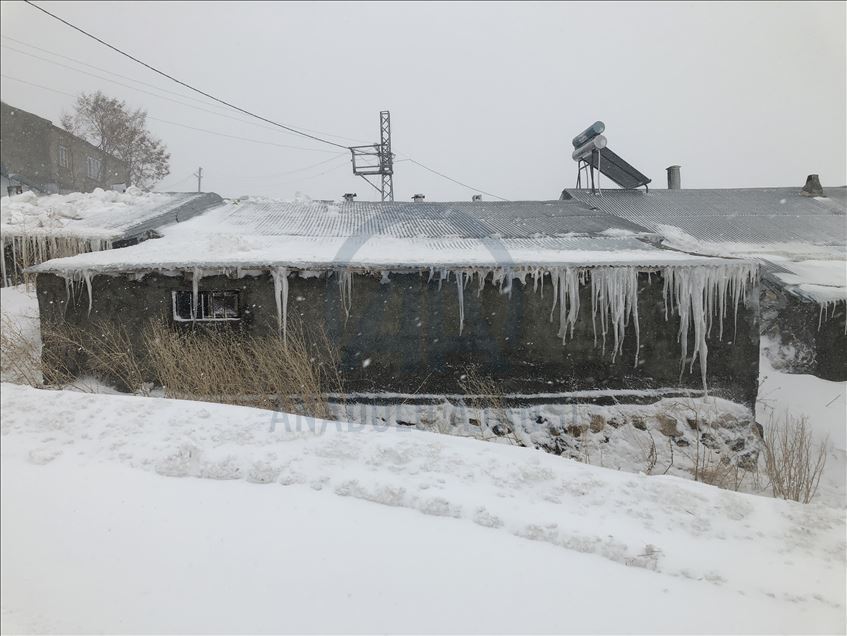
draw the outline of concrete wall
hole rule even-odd
[[[4,103],[0,103],[0,162],[5,173],[20,175],[25,182],[46,193],[89,192],[98,187],[107,189],[116,184],[129,182],[126,163],[107,155],[91,144],[54,125],[48,120]],[[97,178],[88,177],[87,160],[89,156],[100,159],[102,168],[101,173]],[[59,160],[59,145],[68,149],[68,167],[61,166]]]
[[[597,388],[640,389],[667,387],[701,388],[698,364],[690,374],[687,365],[681,379],[676,317],[665,323],[661,278],[642,275],[639,296],[641,343],[639,367],[634,368],[635,336],[632,326],[628,329],[623,355],[613,363],[608,352],[594,345],[589,287],[582,287],[582,308],[573,339],[564,346],[556,335],[558,316],[550,323],[550,278],[545,279],[545,298],[516,282],[510,299],[488,284],[479,299],[470,285],[465,291],[465,328],[460,337],[456,282],[427,283],[427,274],[392,275],[389,283],[381,283],[379,276],[354,275],[353,282],[353,306],[349,319],[345,318],[336,278],[290,278],[289,320],[324,326],[339,347],[349,390],[375,392],[461,393],[459,378],[471,363],[480,365],[482,372],[499,380],[508,393],[548,393]],[[181,278],[149,274],[139,281],[123,277],[97,276],[92,280],[93,302],[89,319],[86,287],[77,285],[75,299],[66,307],[66,286],[63,278],[41,274],[36,282],[42,320],[62,318],[83,325],[98,319],[123,321],[135,335],[141,333],[148,319],[159,315],[171,321],[171,290],[191,289],[190,273]],[[739,309],[736,337],[731,318],[726,322],[724,342],[717,342],[717,327],[709,344],[709,382],[712,393],[753,406],[758,388],[758,291],[752,289],[753,306]],[[276,307],[271,277],[264,275],[234,279],[218,276],[201,279],[200,289],[239,290],[243,315],[240,327],[252,334],[276,334]]]

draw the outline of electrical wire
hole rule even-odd
[[[171,121],[148,116],[150,120],[177,126],[213,135],[264,145],[269,145],[289,149],[326,153],[327,152],[333,153],[334,151],[317,148],[311,148],[294,146],[267,141],[254,139],[228,134]],[[76,96],[72,94],[16,77],[5,74],[0,74],[1,77],[59,94],[75,98]],[[346,155],[346,153],[338,153],[334,156]]]
[[[117,73],[59,53],[35,45],[0,33],[0,37],[48,54],[73,62],[92,69],[152,88],[165,93],[193,101],[203,105],[229,111],[228,107],[220,105],[174,91],[128,76]],[[297,127],[306,131],[364,144],[369,143],[363,140],[346,137],[322,131],[314,130],[301,126]],[[278,130],[276,128],[245,119],[226,116],[227,118],[267,130]],[[62,65],[54,60],[50,60],[16,48],[4,45],[7,49],[50,63]],[[179,102],[175,102],[192,108],[220,116],[224,115]],[[80,71],[80,69],[64,66],[72,70]],[[113,81],[106,78],[98,78],[108,81]]]
[[[25,3],[71,28],[158,74],[214,101],[250,116],[280,128],[325,144],[341,148],[348,149],[348,147],[277,122],[254,113],[208,93],[176,78],[141,60],[60,17],[41,7],[30,0],[24,0]]]
[[[175,187],[184,183],[190,179],[195,178],[195,175],[192,173],[182,179],[178,181],[172,182],[167,186],[155,186],[157,190],[165,192],[171,190]]]
[[[409,157],[407,160],[432,173],[475,192],[481,193],[503,201],[509,201],[507,199],[464,183],[452,178],[425,165]]]
[[[339,153],[334,156],[317,163],[307,166],[290,170],[277,173],[262,175],[246,175],[240,176],[228,175],[228,178],[237,180],[262,179],[271,179],[289,175],[294,173],[306,171],[337,160],[342,157],[347,158],[347,153]]]
[[[80,69],[75,68],[54,60],[52,60],[5,45],[0,45],[4,48],[70,70],[130,89],[190,108],[235,121],[259,127],[263,129],[279,132],[277,129],[247,121],[230,115],[213,111],[190,104],[136,87]],[[294,146],[284,146],[282,147],[297,148],[307,150],[313,150],[323,152],[334,152],[323,150],[305,148]]]

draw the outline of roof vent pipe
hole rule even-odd
[[[667,172],[668,190],[676,190],[681,189],[681,177],[680,172],[681,166],[677,165],[673,165],[666,168]]]
[[[480,194],[476,194],[472,196],[472,202],[481,202],[482,200],[482,195]]]
[[[420,202],[424,201],[426,195],[422,194],[418,193],[419,194],[414,194],[411,199],[415,202]]]
[[[350,202],[354,201],[357,195],[356,193],[346,193],[343,195],[343,199],[348,202]]]
[[[818,174],[811,174],[807,176],[806,183],[802,190],[801,194],[805,196],[816,197],[821,197],[825,196]]]

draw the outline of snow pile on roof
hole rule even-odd
[[[89,193],[56,194],[39,197],[34,192],[27,192],[11,197],[3,197],[0,203],[0,232],[5,235],[26,236],[39,235],[110,239],[120,235],[123,226],[137,222],[170,201],[172,196],[167,194],[144,192],[136,187],[130,187],[124,193],[98,188]]]
[[[3,631],[28,631],[33,624],[55,632],[194,632],[198,631],[429,632],[685,632],[692,627],[708,632],[839,632],[844,630],[844,510],[816,504],[806,505],[741,494],[678,478],[621,473],[526,449],[399,428],[374,428],[289,417],[255,409],[174,400],[43,391],[3,384]],[[626,611],[609,611],[609,598],[624,604]],[[509,596],[509,602],[491,602],[496,589]],[[651,611],[662,598],[662,611]]]

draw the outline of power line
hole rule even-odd
[[[228,107],[223,106],[161,87],[132,77],[120,74],[54,51],[5,35],[0,35],[0,37],[48,54],[133,82],[179,97],[193,101],[206,106],[227,110]],[[237,121],[268,130],[278,130],[273,127],[239,118],[232,117],[173,100],[170,100],[188,107],[212,114],[225,117]],[[56,64],[72,70],[83,72],[79,69],[62,65],[54,60],[50,60],[10,46],[4,45],[10,50],[50,63]],[[368,143],[366,141],[299,126],[302,130],[359,143]],[[91,76],[108,81],[114,81],[94,75]],[[152,93],[147,93],[164,99],[168,98]]]
[[[33,58],[38,59],[51,64],[111,83],[174,103],[217,116],[269,130],[279,131],[274,128],[253,122],[249,122],[237,117],[233,117],[227,114],[212,111],[204,108],[136,87],[132,86],[80,69],[24,51],[18,49],[4,44],[2,47]],[[305,149],[305,148],[293,146],[286,147]]]
[[[435,170],[426,166],[419,162],[411,158],[407,159],[407,160],[430,172],[473,191],[487,195],[503,201],[508,201],[508,199],[499,196],[461,182]]]
[[[261,179],[271,179],[309,170],[336,161],[342,157],[347,157],[347,153],[340,153],[320,162],[299,168],[272,174],[260,175],[244,175],[240,176],[228,175],[228,178],[238,180]]]
[[[170,75],[95,36],[37,5],[30,0],[23,0],[29,5],[75,30],[156,73],[208,98],[245,114],[296,134],[336,147],[347,149],[348,147],[326,139],[307,133],[263,117],[210,94],[197,88]]]
[[[258,144],[267,145],[283,148],[305,151],[325,153],[333,153],[336,157],[346,153],[337,153],[331,150],[326,150],[318,148],[311,148],[294,146],[273,142],[254,139],[219,132],[207,129],[192,126],[150,116],[148,116],[148,119],[155,121],[209,134]]]
[[[157,189],[161,191],[167,191],[175,187],[184,183],[190,179],[194,178],[194,174],[192,173],[178,181],[170,182],[168,186],[156,186]]]
[[[177,126],[213,135],[264,145],[269,145],[282,148],[324,153],[333,151],[316,148],[311,148],[294,146],[267,141],[254,139],[228,134],[175,122],[154,117],[148,115],[148,119],[159,122]],[[0,74],[1,77],[59,94],[75,98],[76,96],[72,94],[26,80],[5,74]],[[334,156],[340,156],[347,153],[339,153]]]

